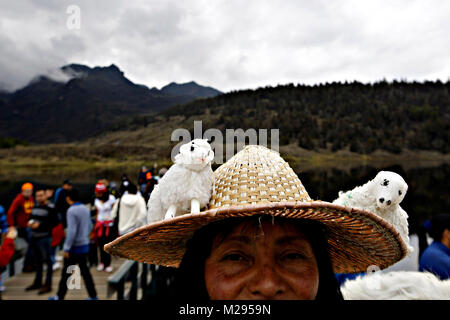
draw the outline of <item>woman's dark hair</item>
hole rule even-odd
[[[316,258],[319,274],[319,286],[316,300],[338,301],[343,300],[339,285],[334,274],[330,257],[328,251],[328,243],[326,237],[326,230],[323,224],[312,220],[300,219],[290,219],[278,217],[260,215],[251,217],[237,218],[231,218],[220,221],[214,222],[196,231],[191,239],[187,242],[187,248],[176,274],[174,283],[173,294],[176,299],[183,300],[190,299],[204,301],[209,300],[209,296],[207,292],[204,277],[204,268],[205,262],[211,253],[213,241],[218,234],[225,238],[229,234],[242,222],[247,222],[250,224],[260,223],[263,219],[269,219],[274,222],[280,221],[288,221],[293,224],[296,228],[308,237]]]
[[[129,184],[127,190],[129,194],[137,194],[137,186],[133,183],[129,182]]]

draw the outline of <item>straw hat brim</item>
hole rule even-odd
[[[105,245],[104,250],[113,255],[141,262],[172,267],[178,267],[185,252],[187,242],[196,230],[212,222],[224,219],[257,215],[269,215],[297,219],[309,219],[318,221],[324,224],[327,230],[330,255],[335,273],[345,273],[366,272],[371,265],[384,269],[405,257],[406,253],[406,246],[398,233],[390,223],[378,216],[365,210],[341,206],[322,201],[302,202],[289,201],[247,205],[232,206],[217,208],[194,214],[187,214],[141,227]]]

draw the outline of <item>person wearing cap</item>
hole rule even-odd
[[[21,192],[16,197],[9,208],[7,215],[7,219],[8,225],[16,227],[18,233],[18,237],[23,239],[28,245],[25,255],[23,270],[25,272],[29,272],[34,271],[32,251],[29,245],[30,240],[29,235],[28,221],[34,206],[33,189],[33,185],[28,182],[23,184],[21,188]]]
[[[104,245],[114,239],[116,235],[114,232],[114,219],[111,215],[111,212],[116,199],[113,195],[108,192],[107,187],[104,183],[96,183],[95,190],[96,197],[94,204],[97,212],[96,219],[96,223],[94,229],[94,236],[98,245],[100,253],[100,263],[97,268],[98,271],[112,272],[113,269],[111,265],[111,256],[103,250]]]
[[[215,171],[215,188],[208,206],[201,213],[186,214],[162,221],[152,223],[123,236],[106,245],[105,250],[113,255],[147,263],[178,268],[174,285],[174,295],[178,298],[202,300],[265,299],[293,299],[342,300],[342,295],[334,274],[363,272],[374,266],[383,269],[402,259],[406,254],[406,246],[398,232],[386,221],[375,214],[361,209],[347,207],[311,199],[298,177],[278,153],[261,146],[249,145]]]
[[[434,241],[427,247],[421,256],[419,262],[419,271],[425,271],[433,273],[442,280],[446,280],[450,278],[450,214],[438,214],[431,219],[427,225],[428,232]]]
[[[33,189],[33,185],[27,182],[22,185],[21,189],[21,193],[19,193],[13,201],[8,211],[7,216],[8,226],[16,226],[18,233],[18,237],[24,238],[28,241],[28,231],[27,233],[28,222],[30,215],[34,206]]]

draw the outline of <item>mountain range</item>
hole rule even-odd
[[[15,138],[35,144],[72,142],[89,138],[120,124],[129,116],[150,115],[164,110],[171,106],[190,102],[196,99],[212,97],[222,94],[219,90],[209,87],[202,86],[194,82],[179,84],[172,82],[160,90],[131,82],[117,66],[113,64],[107,67],[90,67],[79,64],[72,64],[61,67],[61,74],[65,77],[65,81],[56,80],[47,76],[39,76],[32,80],[27,86],[12,93],[0,92],[0,137]]]
[[[0,93],[0,147],[2,147],[2,136],[28,141],[32,144],[46,144],[58,142],[84,142],[83,154],[94,144],[101,147],[95,149],[96,154],[104,150],[103,156],[135,154],[144,147],[150,152],[163,157],[170,148],[171,132],[177,128],[185,128],[192,132],[194,120],[203,120],[203,128],[218,128],[224,135],[227,129],[279,129],[279,146],[295,146],[304,150],[335,152],[342,150],[363,154],[370,154],[377,151],[400,153],[404,151],[435,151],[445,154],[450,154],[450,82],[432,81],[417,82],[395,81],[382,81],[366,84],[359,82],[337,82],[314,85],[291,84],[264,87],[251,90],[240,90],[222,94],[215,89],[201,86],[193,82],[182,84],[171,83],[160,89],[135,84],[127,79],[117,66],[90,68],[86,66],[73,64],[60,68],[69,81],[59,82],[43,76],[37,78],[24,88],[13,93]],[[3,139],[3,145],[9,147],[18,143],[13,139]]]

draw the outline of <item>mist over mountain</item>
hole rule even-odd
[[[107,67],[96,67],[92,68],[79,64],[71,64],[62,67],[56,72],[34,78],[27,86],[12,93],[0,92],[0,137],[7,137],[24,140],[33,143],[44,143],[67,142],[82,140],[101,133],[128,116],[145,115],[157,113],[171,106],[189,102],[199,98],[212,97],[222,92],[209,87],[203,87],[193,82],[178,85],[170,84],[164,91],[131,82],[117,66],[113,64]]]

